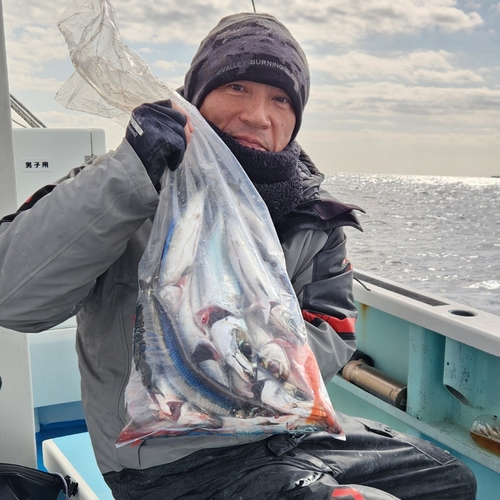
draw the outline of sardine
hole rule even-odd
[[[203,220],[203,214],[205,202],[205,196],[204,191],[200,191],[190,200],[184,213],[171,229],[167,235],[164,248],[160,270],[159,281],[160,287],[177,283],[185,272],[195,262]]]
[[[224,366],[223,366],[217,361],[213,359],[209,359],[197,362],[201,369],[206,375],[220,384],[229,388],[231,387],[228,375]]]
[[[277,254],[282,253],[280,244],[274,228],[270,222],[264,218],[259,217],[258,213],[251,209],[252,208],[248,204],[242,203],[235,195],[234,201],[243,220],[241,222],[242,225],[248,227],[248,234],[257,246],[265,252],[265,254],[272,252]],[[232,190],[231,194],[236,195]]]
[[[242,379],[236,371],[232,370],[228,370],[228,381],[230,386],[235,393],[243,397],[250,403],[256,406],[260,406],[260,401],[256,399],[252,387],[254,382],[246,379]]]
[[[310,419],[314,408],[314,403],[306,394],[299,390],[291,384],[280,382],[273,378],[269,378],[261,383],[260,394],[260,400],[266,405],[286,414],[294,414],[306,419]]]
[[[179,337],[183,350],[187,353],[191,353],[195,361],[202,361],[208,359],[215,359],[217,355],[217,350],[209,338],[208,333],[208,328],[204,325],[197,323],[194,316],[191,301],[191,287],[192,277],[190,276],[185,278],[184,284],[181,288],[182,292],[180,297],[177,318]]]
[[[274,378],[280,381],[285,381],[288,379],[290,371],[290,364],[286,353],[282,347],[276,342],[270,341],[259,348],[257,354],[260,365],[271,373]]]
[[[249,308],[258,308],[263,314],[264,324],[268,321],[271,306],[271,302],[275,297],[273,286],[270,281],[262,262],[242,237],[240,228],[232,221],[228,221],[227,226],[227,242],[229,250],[229,258],[235,273],[250,303]]]
[[[200,264],[204,272],[199,274],[199,278],[198,287],[200,291],[200,308],[227,311],[227,314],[236,315],[243,305],[244,295],[243,289],[234,271],[228,256],[228,252],[223,250],[227,247],[225,224],[223,217],[213,221],[213,226],[207,232],[203,247],[203,252],[200,252]]]
[[[197,430],[204,431],[216,429],[220,429],[224,424],[221,418],[207,414],[189,402],[181,401],[171,407],[171,414],[167,415],[158,411],[156,403],[151,400],[143,389],[143,398],[135,394],[127,408],[129,421],[120,434],[117,441],[117,445],[132,444],[151,438],[162,436],[172,436],[184,434]],[[134,373],[129,385],[134,386]]]
[[[271,326],[269,322],[264,328],[260,319],[260,314],[255,310],[250,310],[246,312],[245,318],[249,333],[257,355],[259,365],[269,371],[274,378],[282,380],[287,380],[289,375],[289,361],[286,353],[280,344],[275,342],[277,335],[273,335],[273,330],[277,329]],[[286,332],[287,335],[293,335],[293,332]]]
[[[286,306],[282,303],[278,303],[271,308],[269,320],[270,332],[276,337],[283,338],[292,343],[298,342],[303,343],[307,341],[307,334],[304,322],[301,316],[294,318],[290,311],[294,311],[292,307]]]
[[[242,319],[231,317],[226,317],[212,324],[211,333],[214,343],[224,363],[233,369],[244,380],[249,382],[254,379],[256,368],[256,359],[254,350],[244,322]]]

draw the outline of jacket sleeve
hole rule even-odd
[[[158,195],[138,157],[125,139],[116,150],[99,158],[91,165],[85,167],[74,177],[65,179],[28,209],[3,219],[0,226],[0,326],[24,332],[39,332],[55,326],[78,312],[85,298],[92,290],[97,278],[123,253],[130,238],[147,219],[154,214],[158,201]]]
[[[329,232],[308,230],[299,231],[283,244],[287,266],[287,270],[298,299],[306,325],[309,343],[317,359],[323,378],[327,382],[339,371],[350,358],[356,348],[355,323],[357,312],[354,302],[352,288],[352,267],[346,256],[346,239],[342,228],[335,228]]]

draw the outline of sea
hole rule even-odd
[[[355,269],[367,271],[420,291],[500,316],[500,178],[398,175],[353,173],[327,173],[323,186],[343,202],[359,205],[366,213],[357,213],[364,232],[349,227],[345,230],[348,241],[348,255]]]

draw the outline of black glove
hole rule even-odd
[[[141,105],[134,109],[129,123],[126,130],[125,137],[141,160],[153,184],[156,185],[162,176],[166,166],[173,171],[178,167],[182,160],[186,149],[186,137],[184,129],[187,119],[185,115],[172,108],[170,99]]]

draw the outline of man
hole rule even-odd
[[[137,300],[137,267],[148,239],[158,200],[160,180],[166,166],[173,170],[180,165],[190,134],[195,133],[186,117],[165,101],[136,108],[121,146],[91,164],[71,171],[67,178],[37,195],[15,215],[4,218],[0,227],[0,253],[3,262],[0,286],[0,325],[29,332],[46,330],[77,313],[77,348],[82,381],[82,401],[98,464],[117,499],[275,499],[282,498],[429,499],[475,499],[475,481],[471,472],[451,455],[425,442],[395,433],[384,425],[340,416],[347,438],[345,443],[324,432],[298,436],[279,435],[267,437],[196,436],[147,440],[139,446],[114,447],[125,420],[124,391],[130,371],[133,316]],[[351,266],[347,260],[343,226],[360,227],[350,207],[338,202],[320,187],[323,177],[295,141],[309,93],[309,71],[304,53],[285,27],[271,16],[262,14],[240,14],[224,18],[202,43],[185,78],[184,96],[196,106],[235,155],[267,204],[284,251],[288,272],[306,320],[308,339],[326,382],[349,360],[355,348]]]

